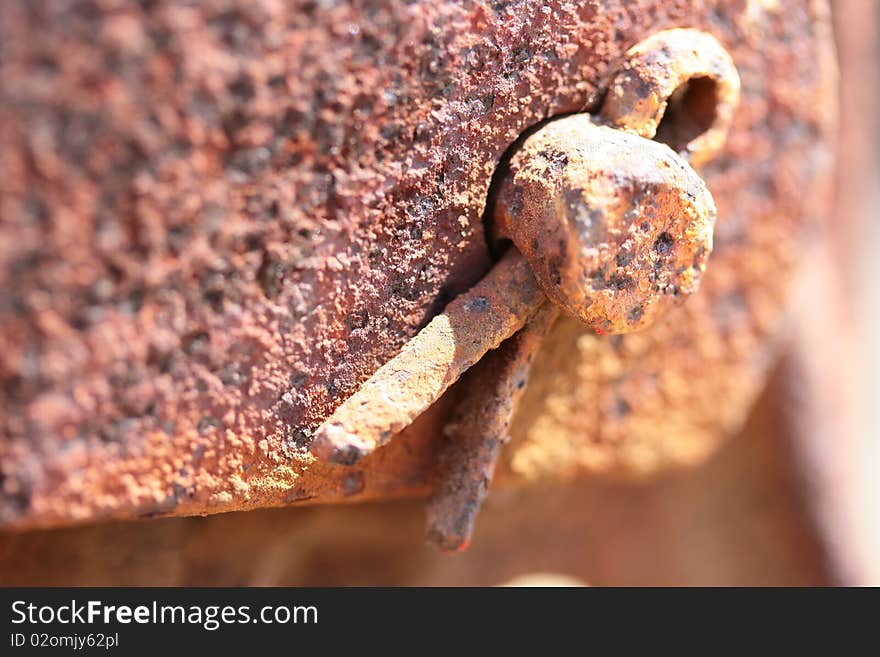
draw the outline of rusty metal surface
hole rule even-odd
[[[5,585],[238,585],[349,586],[372,585],[476,586],[497,584],[531,573],[554,573],[576,578],[591,585],[820,585],[832,581],[802,510],[790,446],[776,418],[778,395],[766,395],[744,435],[736,437],[700,466],[664,475],[642,485],[585,479],[575,483],[493,489],[480,516],[470,550],[450,556],[424,545],[424,502],[404,500],[266,510],[197,518],[170,518],[0,534],[0,581]]]
[[[500,474],[526,478],[579,471],[643,474],[700,460],[742,422],[772,360],[774,341],[811,224],[823,211],[830,163],[826,143],[834,112],[833,75],[824,4],[816,2],[608,2],[576,4],[559,2],[211,4],[192,9],[153,3],[149,9],[13,2],[0,4],[0,287],[0,413],[2,417],[0,522],[19,527],[142,515],[208,513],[313,500],[354,499],[422,490],[430,473],[431,445],[446,410],[443,401],[353,472],[317,463],[306,452],[310,431],[454,296],[479,278],[490,264],[481,219],[490,179],[502,153],[523,131],[550,116],[597,107],[613,63],[633,44],[659,29],[684,25],[708,30],[729,50],[743,80],[743,96],[725,150],[703,173],[719,207],[715,252],[700,293],[646,334],[608,338],[591,335],[572,321],[560,320],[536,363]]]

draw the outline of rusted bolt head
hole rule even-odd
[[[711,250],[716,208],[707,186],[691,167],[666,145],[595,123],[588,114],[579,114],[552,121],[524,140],[512,157],[498,189],[494,214],[496,237],[510,239],[528,261],[543,291],[555,303],[601,333],[625,333],[643,328],[668,308],[696,290]]]
[[[621,65],[612,78],[600,115],[612,125],[650,139],[656,137],[672,146],[696,168],[714,156],[723,146],[740,97],[740,79],[730,55],[713,36],[695,29],[670,29],[652,35],[628,50]]]

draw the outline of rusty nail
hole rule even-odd
[[[654,36],[630,50],[631,57],[615,76],[598,121],[585,113],[553,120],[525,139],[511,156],[496,195],[493,238],[514,244],[486,277],[470,290],[454,300],[319,427],[309,449],[321,460],[351,465],[389,440],[442,395],[469,367],[520,329],[539,311],[546,298],[600,333],[623,333],[641,329],[697,288],[711,250],[716,209],[709,190],[687,161],[663,144],[643,138],[655,132],[675,90],[689,80],[708,78],[717,86],[714,119],[686,143],[682,152],[692,160],[704,161],[719,147],[731,117],[740,85],[728,57],[713,38],[690,30],[671,30]],[[665,74],[655,71],[663,60],[672,70]],[[648,89],[635,94],[636,80]]]
[[[518,252],[511,250],[494,267],[491,272],[472,288],[455,299],[423,329],[405,345],[400,353],[384,365],[329,417],[317,430],[310,447],[313,454],[324,461],[350,465],[389,440],[391,436],[406,427],[488,351],[495,348],[521,328],[546,300],[529,267]]]
[[[488,491],[502,446],[509,440],[508,430],[519,399],[524,392],[533,360],[560,311],[552,304],[545,304],[521,330],[469,370],[455,388],[456,404],[450,420],[444,428],[442,439],[437,450],[432,493],[427,506],[427,540],[438,548],[447,551],[459,551],[467,548],[479,510]]]
[[[704,182],[685,162],[664,145],[596,123],[589,115],[574,115],[551,122],[524,141],[510,161],[508,174],[500,185],[495,212],[495,237],[510,239],[528,261],[543,291],[553,302],[600,333],[625,333],[645,328],[665,310],[696,290],[712,247],[715,204]]]

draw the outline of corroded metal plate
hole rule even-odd
[[[0,235],[0,522],[17,528],[122,517],[210,513],[299,502],[374,497],[423,490],[430,477],[431,444],[446,413],[443,400],[400,437],[353,470],[317,464],[306,450],[311,430],[454,296],[478,279],[491,264],[481,222],[487,191],[498,159],[521,132],[551,116],[598,107],[612,66],[627,48],[660,28],[694,26],[715,35],[732,54],[743,83],[743,97],[723,154],[702,171],[719,207],[715,252],[698,295],[647,333],[599,338],[572,322],[559,322],[537,363],[500,475],[507,478],[578,472],[644,474],[698,460],[741,422],[772,361],[774,340],[811,223],[826,207],[834,76],[824,3],[787,0],[520,2],[219,3],[190,8],[160,4],[106,8],[20,1],[0,3]]]

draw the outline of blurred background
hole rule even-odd
[[[855,521],[862,529],[865,547],[862,556],[869,570],[870,583],[880,584],[880,346],[877,339],[880,334],[880,259],[877,255],[880,243],[880,107],[880,4],[876,0],[834,0],[833,10],[840,71],[840,114],[837,177],[835,185],[835,225],[859,226],[843,240],[840,249],[840,266],[853,293],[850,311],[856,339],[857,379],[853,386],[859,399],[860,418],[855,458],[850,459],[850,467],[856,468],[857,490],[852,496],[863,501],[856,503],[860,517]]]

